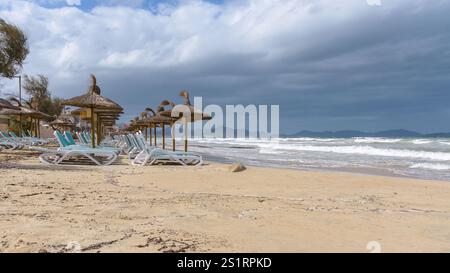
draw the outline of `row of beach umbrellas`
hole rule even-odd
[[[162,129],[162,148],[165,149],[165,126],[170,126],[172,134],[172,148],[175,152],[175,133],[174,126],[176,123],[180,123],[184,124],[184,131],[185,135],[184,140],[184,149],[187,153],[188,147],[188,138],[187,123],[190,122],[208,120],[212,119],[210,115],[194,108],[190,103],[189,94],[187,91],[183,91],[179,94],[185,99],[183,103],[177,105],[168,100],[162,101],[157,108],[156,112],[149,107],[144,110],[146,111],[141,113],[140,117],[135,117],[131,122],[129,129],[131,131],[135,131],[144,129],[146,139],[148,140],[147,132],[150,127],[150,143],[152,143],[152,138],[151,133],[153,128],[153,142],[156,147],[156,128],[159,127]],[[171,109],[165,109],[166,106],[171,106]]]
[[[39,136],[39,121],[42,120],[48,121],[53,120],[47,124],[55,128],[74,129],[77,125],[74,120],[74,116],[85,116],[89,117],[91,126],[92,147],[101,142],[103,127],[112,127],[123,112],[123,108],[118,104],[111,100],[100,95],[101,90],[96,83],[95,75],[91,75],[92,82],[86,94],[63,101],[62,105],[81,107],[70,112],[65,111],[56,118],[36,110],[23,106],[20,101],[14,99],[15,105],[10,101],[4,99],[0,99],[0,115],[5,116],[18,116],[20,120],[20,130],[22,130],[22,117],[31,118],[33,124],[36,131],[36,136]]]
[[[81,119],[90,123],[91,137],[92,148],[100,143],[104,129],[114,126],[124,109],[117,103],[110,99],[101,95],[101,90],[97,83],[96,77],[91,74],[91,84],[85,94],[68,99],[63,100],[62,104],[66,106],[80,107],[69,112],[64,112],[59,116],[55,118],[41,112],[22,106],[20,102],[15,105],[5,99],[0,99],[0,115],[12,115],[22,117],[30,117],[36,121],[55,119],[47,124],[53,127],[74,129],[76,126],[73,117],[78,115]],[[170,125],[172,134],[172,147],[175,151],[175,147],[174,124],[184,124],[185,139],[184,142],[184,150],[187,151],[188,144],[187,141],[188,136],[187,127],[188,122],[207,120],[211,119],[210,115],[194,108],[191,104],[188,91],[181,91],[180,96],[184,98],[184,102],[180,104],[176,104],[168,100],[162,101],[158,106],[155,113],[152,108],[148,107],[137,117],[132,120],[127,130],[132,131],[136,131],[145,129],[145,137],[148,141],[148,132],[150,132],[150,143],[152,143],[152,128],[154,145],[156,145],[156,127],[162,128],[162,145],[165,150],[165,127]],[[170,106],[170,109],[165,109]]]

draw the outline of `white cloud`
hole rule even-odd
[[[18,0],[10,1],[3,0],[1,5],[10,7],[0,13],[4,17],[21,25],[29,33],[31,45],[31,54],[28,67],[38,67],[42,69],[68,70],[75,73],[80,69],[105,69],[125,66],[151,67],[186,64],[197,61],[206,60],[216,55],[241,54],[256,54],[268,59],[277,57],[294,45],[290,44],[293,40],[306,38],[297,47],[309,47],[312,42],[307,37],[325,25],[332,27],[336,24],[345,24],[354,18],[371,12],[358,0],[349,1],[344,4],[339,1],[320,1],[286,0],[282,6],[272,0],[251,0],[244,4],[236,2],[222,6],[199,1],[186,1],[177,6],[162,4],[157,9],[163,13],[153,13],[147,10],[140,10],[123,7],[100,7],[88,12],[68,8],[46,9],[31,3]],[[80,5],[80,0],[67,0],[68,5]]]
[[[66,0],[67,5],[74,6],[74,5],[78,6],[81,5],[81,0]]]
[[[367,0],[367,4],[373,6],[380,6],[382,4],[381,0]]]

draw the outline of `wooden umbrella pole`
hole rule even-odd
[[[151,125],[148,127],[150,128],[149,131],[149,141],[150,139],[149,143],[151,147],[152,145],[152,134]]]
[[[94,118],[94,109],[93,107],[89,108],[91,109],[91,144],[94,149],[95,147],[95,131],[94,124],[95,126],[94,121],[95,121]]]
[[[187,128],[188,130],[187,125],[187,119],[185,119],[185,133],[184,148],[185,152],[189,151],[188,150],[188,135]]]
[[[31,134],[33,134],[34,130],[33,118],[30,118],[30,130]],[[24,131],[22,130],[21,129],[18,135],[24,137],[22,132]],[[34,135],[30,135],[32,136]]]
[[[148,130],[147,126],[144,126],[145,130],[145,139],[147,143],[148,140]]]
[[[97,132],[97,145],[99,145],[101,141],[101,129],[100,120],[98,116],[97,115],[97,119],[96,122],[97,120],[96,126],[97,124],[96,128]]]
[[[162,128],[162,148],[165,149],[165,128],[164,123],[161,123],[160,125]]]
[[[157,141],[156,136],[157,136],[156,131],[156,124],[154,124],[154,144],[155,148],[157,145]]]
[[[36,136],[36,120],[32,118],[31,121],[31,128],[30,133],[32,137]]]
[[[172,121],[171,127],[172,143],[172,150],[175,151],[176,151],[176,147],[174,146],[176,146],[175,139],[175,135],[174,124]]]
[[[38,124],[37,122],[38,130],[38,137],[39,139],[41,135],[40,128],[40,119],[38,119]]]

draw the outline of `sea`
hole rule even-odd
[[[450,181],[450,139],[392,138],[382,138],[363,137],[359,138],[287,138],[265,139],[230,139],[212,138],[194,139],[189,142],[189,150],[201,153],[209,160],[227,163],[234,162],[240,162],[247,165],[255,166],[309,170],[334,171],[378,175],[396,176],[413,178]]]

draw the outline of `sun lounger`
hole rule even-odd
[[[62,135],[60,131],[55,131],[54,134],[60,145],[60,150],[64,149],[65,150],[74,150],[92,149],[91,147],[84,145],[82,145],[76,144],[70,132],[65,132],[66,137]],[[121,153],[120,149],[115,148],[111,147],[97,147],[96,150],[99,150],[107,152],[113,152],[117,154],[117,155]]]
[[[20,148],[21,146],[18,144],[13,142],[5,141],[0,141],[0,150],[6,149],[15,150]]]
[[[43,143],[41,141],[32,139],[30,138],[19,137],[12,131],[10,131],[9,134],[12,139],[17,142],[22,143],[26,145],[32,146],[37,145],[42,145]]]
[[[54,134],[60,145],[60,148],[56,150],[44,148],[36,147],[31,147],[29,148],[37,151],[44,152],[39,156],[39,160],[43,163],[57,165],[65,161],[74,162],[81,159],[87,159],[91,161],[97,165],[103,166],[112,164],[116,160],[118,156],[118,152],[113,150],[109,150],[97,148],[92,148],[84,146],[78,145],[70,145],[70,143],[59,131],[55,131]]]
[[[25,131],[22,130],[22,137],[23,139],[27,139],[35,142],[40,145],[48,144],[50,142],[48,141],[50,140],[37,137],[33,137],[30,131],[29,130]]]
[[[193,153],[185,152],[175,152],[164,150],[157,148],[149,147],[142,136],[141,132],[135,134],[135,139],[138,144],[142,150],[132,161],[132,165],[139,165],[143,166],[147,164],[153,165],[159,163],[173,163],[182,165],[186,166],[190,165],[199,166],[203,164],[203,160],[201,155]]]
[[[65,131],[63,137],[61,133],[62,142],[61,140],[59,144],[63,147],[71,148],[76,147],[85,147],[90,148],[91,143],[86,143],[86,141],[82,133],[77,133],[77,135],[81,142],[80,144],[77,144],[74,139],[72,135],[69,131]],[[98,145],[96,149],[103,149],[109,151],[113,151],[119,154],[122,153],[122,149],[118,147],[106,146],[102,145]],[[55,135],[59,141],[59,137]]]
[[[112,164],[117,158],[117,154],[112,152],[103,151],[96,149],[89,149],[75,150],[77,149],[69,150],[56,150],[38,147],[30,147],[30,149],[42,152],[44,153],[39,156],[39,159],[42,163],[47,164],[57,165],[65,161],[69,161],[73,162],[78,159],[82,158],[86,158],[88,159],[97,165],[104,166]]]
[[[0,141],[4,142],[6,144],[10,144],[6,146],[12,147],[10,149],[16,150],[17,149],[22,149],[24,146],[24,144],[13,139],[11,136],[4,132],[0,132]],[[4,146],[3,144],[2,146]]]

